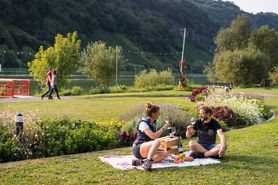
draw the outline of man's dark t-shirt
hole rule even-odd
[[[194,125],[193,124],[193,129],[197,132],[197,136],[199,137],[198,143],[201,144],[207,144],[212,145],[210,144],[215,144],[216,140],[216,136],[217,132],[218,129],[222,129],[221,125],[214,119],[210,119],[212,120],[208,123],[205,123],[199,119],[198,119]]]

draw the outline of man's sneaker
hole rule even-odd
[[[205,158],[204,154],[202,153],[197,153],[193,152],[190,154],[190,158],[191,157],[195,158],[193,159],[198,158]]]
[[[149,171],[152,171],[152,160],[147,159],[143,164],[143,168]]]
[[[134,166],[138,166],[143,164],[143,160],[137,159],[133,159],[132,162],[133,167]]]
[[[217,159],[223,159],[223,157],[219,157],[219,155],[215,155],[217,156],[213,156],[210,158]]]

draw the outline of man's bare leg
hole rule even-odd
[[[205,153],[209,151],[205,149],[205,148],[195,141],[190,141],[188,145],[190,150],[191,150],[196,153]]]
[[[220,145],[217,145],[216,147],[204,153],[205,157],[211,157],[218,156],[219,155]]]

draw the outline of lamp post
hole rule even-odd
[[[24,120],[24,116],[20,113],[19,113],[15,116],[16,128],[16,136],[21,136],[21,135],[23,131]]]

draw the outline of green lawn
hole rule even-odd
[[[109,97],[103,98],[97,98],[93,96],[85,96],[83,97],[73,97],[69,99],[49,101],[50,100],[38,101],[20,101],[0,103],[0,111],[7,111],[12,119],[14,119],[14,115],[19,112],[23,114],[27,118],[39,118],[43,117],[48,118],[57,118],[66,115],[77,119],[81,119],[91,121],[107,121],[111,119],[116,119],[127,111],[137,106],[142,105],[147,101],[150,101],[155,104],[171,104],[186,107],[190,110],[194,109],[195,104],[188,101],[184,98],[154,98],[124,97],[120,98],[120,97],[113,98]]]
[[[235,88],[231,91],[240,92],[251,93],[258,94],[273,95],[278,95],[278,88],[265,89],[263,88]]]
[[[278,176],[278,118],[276,117],[273,121],[263,124],[239,130],[233,130],[226,133],[229,147],[225,158],[222,162],[222,164],[197,167],[173,169],[165,169],[157,170],[151,173],[144,171],[131,171],[125,172],[114,169],[108,165],[101,162],[97,157],[110,154],[116,155],[131,154],[131,148],[127,148],[89,153],[41,159],[0,164],[0,184],[102,184],[202,184],[277,184]],[[193,103],[185,103],[184,99],[178,98],[104,98],[83,97],[66,100],[49,102],[50,101],[13,102],[1,104],[0,110],[9,109],[14,112],[21,111],[26,113],[30,110],[34,111],[39,110],[36,114],[43,116],[55,116],[66,113],[75,117],[83,117],[94,120],[102,117],[113,118],[124,112],[129,110],[131,106],[143,103],[147,100],[151,100],[155,103],[180,104],[185,104],[190,109],[194,107]],[[264,102],[278,113],[278,99],[266,99]],[[38,113],[46,107],[45,113]],[[184,146],[189,141],[185,140]]]
[[[192,92],[190,91],[186,91],[172,90],[169,90],[165,91],[159,91],[141,92],[137,92],[121,93],[117,93],[101,94],[93,95],[89,97],[185,97],[191,95]]]

